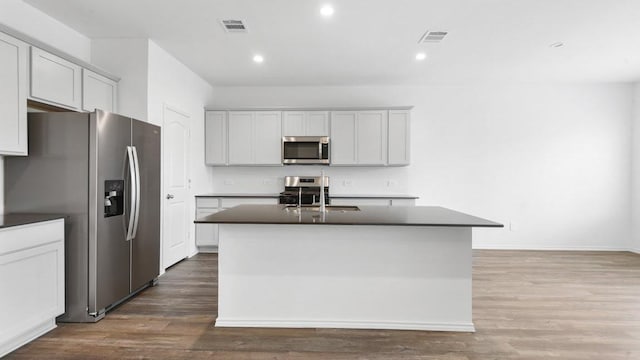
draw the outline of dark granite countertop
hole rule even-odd
[[[418,199],[419,197],[411,195],[401,194],[330,194],[330,198],[336,198],[371,199]],[[208,194],[203,194],[195,195],[195,197],[231,198],[279,198],[279,193],[258,193],[254,194],[248,193],[210,193]]]
[[[57,214],[45,214],[23,213],[11,213],[0,215],[0,228],[6,228],[16,226],[31,224],[40,222],[53,220],[65,218],[65,215]]]
[[[407,226],[473,227],[504,227],[498,223],[452,210],[441,207],[429,206],[396,207],[390,206],[359,206],[360,211],[328,211],[323,214],[316,211],[285,209],[286,205],[240,205],[196,220],[195,223],[242,224],[295,224],[360,225]]]

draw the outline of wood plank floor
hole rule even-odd
[[[200,254],[177,265],[160,278],[159,285],[146,291],[113,311],[97,324],[63,324],[46,335],[8,355],[7,359],[335,359],[595,359],[603,360],[640,359],[640,255],[620,252],[475,251],[473,277],[474,320],[477,333],[454,333],[411,331],[316,329],[249,329],[215,328],[217,255]]]

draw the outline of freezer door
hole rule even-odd
[[[161,196],[160,181],[161,177],[160,168],[161,161],[160,157],[161,139],[159,127],[142,121],[132,120],[132,126],[133,146],[137,155],[140,184],[140,200],[137,217],[137,225],[134,231],[135,237],[131,242],[132,246],[132,270],[131,291],[136,290],[153,280],[159,275],[160,259],[160,202]]]
[[[93,139],[95,144],[90,165],[90,194],[91,206],[89,248],[89,313],[98,313],[110,305],[114,304],[126,297],[130,292],[130,243],[126,238],[131,208],[131,194],[130,157],[128,150],[131,143],[131,119],[118,115],[100,111],[92,113],[91,130],[95,135]],[[123,213],[115,216],[105,216],[105,208],[117,198],[107,199],[113,189],[106,188],[119,180],[124,181],[122,201]]]

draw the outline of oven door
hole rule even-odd
[[[328,139],[325,137],[283,137],[282,148],[282,164],[329,164],[328,147]]]

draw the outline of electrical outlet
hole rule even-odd
[[[517,230],[517,226],[515,222],[511,221],[509,223],[509,227],[510,231],[515,231]]]
[[[263,180],[263,184],[265,185],[269,185],[273,184],[274,181],[272,179],[266,178],[264,179]]]
[[[230,179],[225,179],[224,184],[227,185],[234,185],[234,181]]]
[[[343,180],[343,186],[352,186],[352,180]]]
[[[393,180],[388,180],[387,183],[387,187],[393,187],[397,186],[397,181]]]

